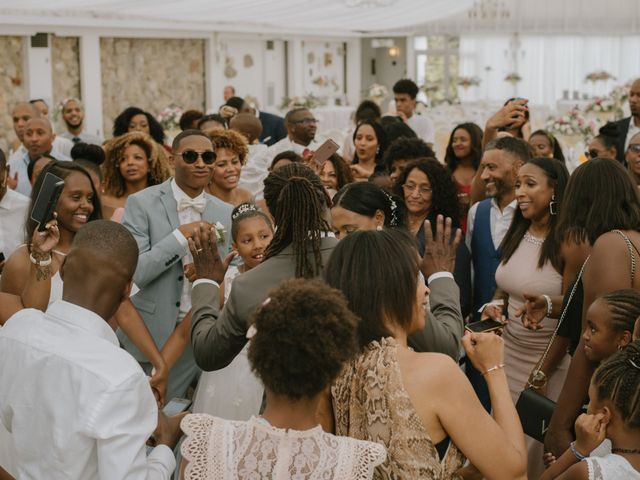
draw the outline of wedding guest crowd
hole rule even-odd
[[[57,134],[48,118],[49,106],[41,99],[19,102],[11,110],[16,140],[0,158],[0,478],[106,479],[472,479],[640,479],[640,198],[640,79],[632,83],[629,94],[631,117],[606,125],[588,142],[587,161],[569,174],[559,139],[547,130],[531,130],[528,99],[511,98],[481,126],[461,117],[453,123],[442,159],[434,153],[435,129],[428,112],[417,112],[418,86],[408,78],[393,84],[393,105],[385,116],[377,103],[366,99],[358,107],[343,144],[323,141],[314,110],[294,106],[282,117],[260,110],[255,99],[238,97],[232,85],[225,86],[225,102],[215,114],[194,108],[182,113],[179,134],[164,128],[148,109],[124,105],[107,140],[86,132],[83,101],[71,97],[60,103],[64,131]]]

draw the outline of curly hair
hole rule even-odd
[[[404,160],[408,161],[420,158],[435,158],[435,154],[431,148],[420,138],[409,138],[404,137],[394,140],[388,147],[383,158],[383,162],[387,170],[392,171],[393,163],[398,160]]]
[[[103,189],[106,194],[114,196],[118,198],[123,196],[126,192],[126,184],[119,167],[125,149],[131,145],[135,145],[141,148],[145,152],[149,165],[148,182],[148,186],[156,185],[165,181],[171,176],[171,171],[169,162],[164,151],[153,139],[143,132],[129,132],[108,141],[105,145],[106,160],[101,166],[103,178]]]
[[[452,131],[446,150],[445,157],[445,163],[453,173],[458,166],[459,160],[456,156],[453,149],[453,140],[455,132],[460,129],[464,130],[469,134],[471,141],[471,150],[470,155],[472,162],[473,168],[477,170],[479,167],[483,151],[482,146],[483,131],[477,124],[470,122],[457,125]]]
[[[441,164],[434,158],[423,158],[414,160],[407,164],[402,171],[393,189],[394,194],[400,198],[405,199],[403,187],[409,175],[414,169],[418,169],[428,177],[432,190],[432,201],[430,209],[427,216],[431,218],[441,214],[445,217],[451,217],[455,227],[459,225],[459,204],[456,187],[450,170]],[[436,222],[432,222],[434,227]]]
[[[245,137],[239,133],[233,130],[225,130],[217,129],[212,131],[209,135],[213,145],[214,152],[217,150],[222,148],[230,150],[238,155],[238,157],[242,165],[244,165],[249,150]]]
[[[353,182],[354,181],[352,173],[348,165],[341,156],[337,154],[333,154],[328,160],[333,166],[335,171],[338,191],[344,186]]]
[[[256,333],[249,343],[248,356],[252,369],[261,380],[266,388],[272,392],[292,399],[309,398],[319,394],[336,379],[344,364],[358,354],[357,327],[359,320],[350,310],[342,293],[319,280],[289,279],[269,294],[268,300],[255,313],[255,323]],[[313,341],[300,341],[305,338],[313,338]]]
[[[113,128],[113,136],[116,137],[124,134],[129,131],[129,125],[131,120],[134,116],[142,114],[146,116],[149,126],[150,136],[158,143],[162,145],[165,137],[164,131],[162,125],[149,113],[137,107],[132,107],[127,108],[116,117]]]
[[[592,384],[595,388],[599,401],[610,400],[625,426],[632,429],[640,429],[640,343],[636,341],[631,343],[608,359],[596,370],[592,378]]]

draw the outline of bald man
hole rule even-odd
[[[85,225],[78,232],[60,270],[64,282],[62,299],[50,305],[46,312],[31,309],[21,310],[8,320],[0,332],[0,385],[20,387],[0,389],[0,421],[11,431],[16,449],[16,463],[21,478],[130,479],[169,479],[176,467],[172,450],[179,436],[179,416],[169,418],[158,412],[156,402],[147,378],[135,359],[120,347],[116,335],[106,321],[114,315],[122,301],[129,296],[138,257],[138,247],[132,235],[119,223],[97,219]],[[145,443],[153,433],[157,445],[147,457]]]
[[[31,186],[28,176],[28,165],[44,154],[50,155],[59,160],[71,160],[70,155],[61,150],[55,148],[56,140],[61,140],[72,146],[73,143],[65,139],[60,139],[56,136],[48,119],[40,115],[32,104],[18,104],[14,109],[14,129],[22,143],[21,147],[11,156],[8,163],[9,169],[8,182],[9,186],[21,194],[29,196],[31,192]]]

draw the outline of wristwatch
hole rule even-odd
[[[545,373],[541,370],[535,370],[531,375],[529,381],[529,385],[533,388],[538,390],[542,388],[546,385],[548,379]]]

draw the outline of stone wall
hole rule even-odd
[[[113,121],[118,114],[128,106],[137,106],[155,115],[172,104],[188,109],[192,108],[205,109],[205,41],[200,39],[147,39],[101,38],[101,59],[103,102],[103,121],[105,136],[109,137],[113,127]]]
[[[26,81],[24,73],[23,52],[24,54],[24,38],[16,36],[0,36],[0,146],[7,154],[9,145],[15,140],[11,115],[11,109],[15,103],[26,99]]]
[[[64,128],[58,106],[63,99],[70,98],[80,98],[80,76],[79,53],[79,37],[59,37],[51,34],[51,54],[52,74],[53,96],[54,104],[51,111],[55,114],[50,116],[56,123],[57,131],[64,131]]]

